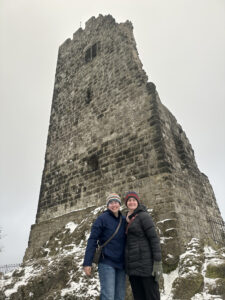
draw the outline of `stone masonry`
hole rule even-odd
[[[206,176],[200,172],[196,163],[193,150],[183,130],[174,117],[161,102],[154,84],[149,82],[138,55],[132,29],[132,24],[128,22],[117,24],[112,16],[100,16],[97,18],[93,17],[86,22],[85,29],[79,28],[74,34],[72,39],[67,39],[59,48],[54,90],[47,144],[36,222],[32,227],[25,259],[31,257],[36,247],[40,246],[53,231],[62,227],[71,215],[82,215],[86,209],[104,204],[107,193],[116,192],[123,196],[126,191],[134,190],[139,193],[143,203],[154,210],[156,221],[170,224],[170,233],[164,228],[164,233],[177,238],[170,246],[168,238],[167,247],[173,252],[174,247],[182,248],[192,237],[203,238],[210,238],[217,242],[221,241],[223,237],[224,224],[211,186]]]

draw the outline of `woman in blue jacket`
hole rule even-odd
[[[105,211],[97,218],[92,227],[90,237],[89,237],[85,254],[83,266],[84,266],[84,271],[87,276],[91,276],[91,268],[95,250],[97,246],[97,242],[101,245],[107,241],[114,233],[120,221],[120,217],[122,217],[122,223],[117,233],[102,250],[102,254],[99,261],[98,268],[101,290],[100,300],[124,300],[125,296],[125,260],[124,256],[125,248],[125,234],[126,218],[120,213],[121,200],[118,194],[112,194],[107,197],[106,205],[107,203],[107,210]]]

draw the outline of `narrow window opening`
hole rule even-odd
[[[95,56],[96,58],[97,52],[97,44],[94,44],[92,47],[92,60]]]
[[[92,98],[92,92],[90,88],[87,89],[86,98],[86,103],[89,104],[91,102]]]
[[[85,61],[88,62],[91,60],[91,48],[87,49],[87,50],[85,54]]]
[[[98,158],[97,155],[92,155],[88,160],[87,162],[88,166],[88,170],[92,172],[93,171],[94,171],[98,170],[99,166]]]
[[[93,44],[91,47],[86,50],[85,55],[85,61],[86,63],[90,61],[96,57],[100,51],[100,42],[96,42],[98,43]]]

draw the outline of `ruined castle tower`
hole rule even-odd
[[[25,257],[30,258],[36,246],[41,245],[53,231],[58,229],[71,219],[80,217],[83,210],[104,204],[107,193],[116,192],[122,196],[127,190],[134,190],[138,192],[143,203],[154,210],[155,217],[165,234],[170,235],[166,242],[171,252],[185,244],[191,237],[210,238],[217,242],[222,242],[223,236],[224,224],[211,186],[206,175],[200,172],[196,163],[193,150],[183,130],[174,117],[161,102],[154,84],[149,82],[138,55],[132,29],[132,24],[128,22],[117,24],[112,16],[101,16],[97,18],[93,17],[87,21],[85,29],[80,28],[74,34],[72,39],[68,39],[60,46],[59,51],[47,144],[36,223],[32,226],[28,248]],[[175,242],[170,242],[170,237],[176,237]]]

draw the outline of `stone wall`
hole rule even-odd
[[[66,224],[70,222],[74,222],[76,224],[80,224],[81,221],[89,215],[91,211],[92,211],[96,208],[94,207],[89,207],[89,208],[82,210],[73,211],[67,214],[47,220],[37,224],[32,225],[29,238],[28,246],[25,253],[24,258],[23,260],[26,261],[30,259],[36,258],[36,255],[40,249],[44,244],[47,241],[55,234],[61,230],[62,231]]]
[[[58,217],[66,215],[75,210],[104,204],[107,193],[116,192],[122,196],[127,190],[135,190],[139,193],[143,203],[155,210],[157,221],[172,218],[174,226],[173,231],[181,247],[192,237],[213,237],[209,219],[222,220],[212,188],[206,176],[200,172],[195,161],[194,152],[184,132],[174,117],[161,102],[154,84],[149,82],[138,55],[132,29],[132,24],[128,22],[117,24],[111,16],[92,18],[87,22],[84,30],[80,28],[71,39],[66,40],[59,49],[52,106],[44,167],[36,222],[31,231],[38,232],[39,226],[47,229],[48,223],[54,224]],[[29,248],[34,242],[35,238],[31,238]]]
[[[130,170],[135,164],[136,160],[140,159],[140,173],[144,173],[145,159],[142,158],[142,140],[146,139],[145,143],[149,142],[147,128],[142,130],[144,120],[147,120],[149,116],[148,112],[150,104],[146,88],[147,78],[138,57],[132,32],[132,25],[128,22],[118,25],[111,16],[88,20],[85,30],[79,29],[72,41],[68,40],[60,47],[57,68],[47,147],[37,218],[37,222],[66,213],[72,209],[83,208],[104,202],[105,194],[113,189],[120,192],[130,187]],[[100,46],[99,51],[94,59],[86,63],[85,58],[86,51],[97,42]]]

